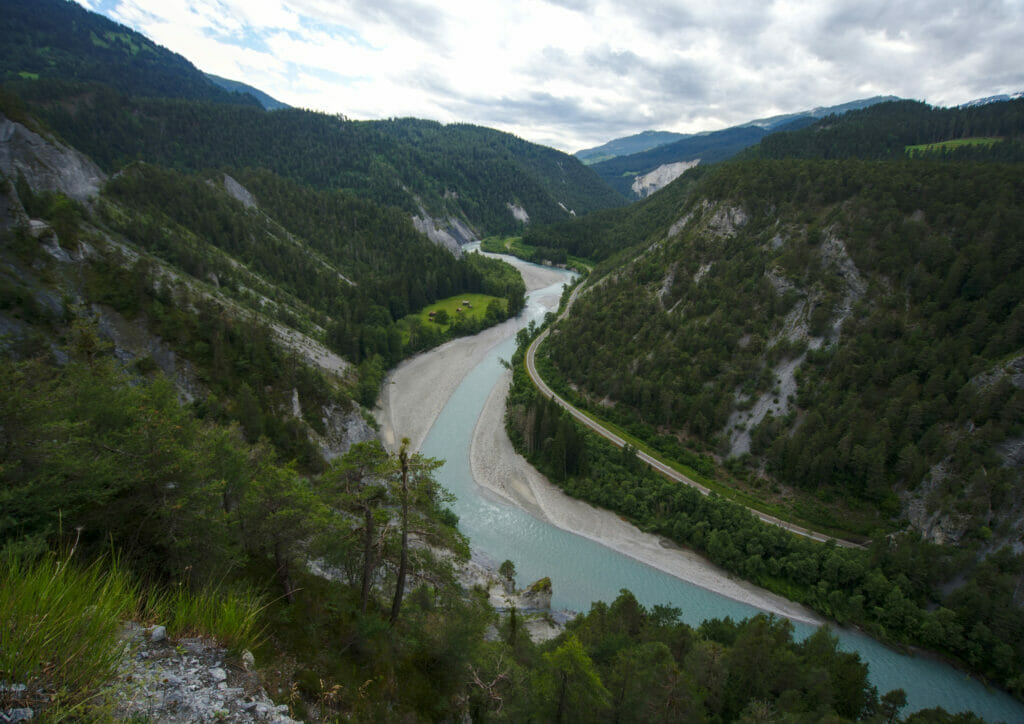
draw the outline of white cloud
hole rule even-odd
[[[409,115],[493,126],[570,151],[650,127],[689,132],[719,128],[759,117],[888,93],[945,104],[1024,88],[1024,25],[1020,0],[986,1],[966,7],[958,0],[916,0],[898,4],[880,0],[785,0],[711,4],[687,0],[654,0],[628,5],[610,0],[374,0],[88,0],[107,14],[191,59],[200,69],[247,82],[290,104],[363,118]]]

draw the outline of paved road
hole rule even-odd
[[[618,447],[624,447],[626,441],[586,415],[557,394],[546,384],[537,371],[535,364],[536,351],[547,336],[552,326],[548,326],[528,347],[525,358],[527,371],[536,387],[546,396],[553,399],[581,423]],[[834,538],[790,523],[752,508],[746,508],[763,521],[783,528],[799,535],[821,542],[833,540],[840,546],[854,548],[864,547],[854,542]],[[655,458],[642,451],[637,451],[637,457],[654,469],[670,479],[691,486],[706,496],[712,491]],[[557,321],[565,318],[585,284],[581,283],[574,290],[569,300]]]

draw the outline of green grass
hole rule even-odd
[[[76,716],[93,702],[100,687],[115,675],[123,650],[119,635],[120,623],[138,614],[139,588],[115,561],[97,562],[84,568],[50,554],[30,563],[11,556],[0,565],[0,680],[26,685],[26,690],[19,701],[11,701],[8,691],[0,692],[0,708],[16,705],[37,707],[48,704],[47,719]]]
[[[521,236],[509,236],[507,237],[487,237],[481,241],[481,250],[485,252],[511,254],[517,256],[532,254],[534,247],[523,243]]]
[[[180,587],[165,594],[156,594],[150,618],[165,625],[171,638],[188,637],[199,637],[210,638],[234,652],[257,646],[263,635],[261,615],[266,605],[262,596],[250,590],[211,586],[196,592]]]
[[[454,325],[458,318],[463,317],[482,320],[486,317],[486,309],[492,300],[497,300],[502,306],[503,314],[507,307],[507,299],[478,293],[466,293],[441,300],[425,307],[413,316],[418,318],[425,324],[433,325],[442,331],[446,331]],[[448,315],[448,324],[438,324],[430,318],[430,312],[437,312],[443,309]],[[463,305],[463,301],[468,301],[471,306]],[[461,308],[462,312],[456,311]]]
[[[536,247],[523,243],[521,237],[516,236],[508,237],[487,237],[481,241],[481,250],[488,253],[509,254],[528,261],[532,260]],[[594,268],[594,262],[588,259],[571,255],[567,255],[568,267],[586,275]]]
[[[255,647],[261,637],[264,600],[250,590],[213,587],[195,593],[183,587],[169,592],[154,588],[144,592],[116,558],[99,560],[84,567],[66,556],[49,553],[34,560],[10,555],[0,562],[0,681],[26,685],[25,691],[15,694],[9,689],[0,689],[0,709],[24,705],[43,712],[41,718],[48,721],[71,719],[102,720],[104,686],[113,680],[126,647],[120,633],[122,623],[130,620],[165,623],[170,637],[195,636],[210,638],[234,651]]]
[[[933,143],[905,146],[905,152],[909,155],[913,156],[917,153],[925,153],[937,151],[952,150],[960,147],[977,145],[990,146],[1002,140],[1000,137],[976,137],[970,138],[955,139]]]

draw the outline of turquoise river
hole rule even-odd
[[[683,621],[695,626],[708,617],[747,618],[759,610],[676,578],[593,541],[542,522],[516,507],[492,501],[473,479],[469,459],[470,442],[478,416],[503,370],[498,360],[512,357],[515,339],[509,338],[499,345],[465,377],[430,430],[422,446],[423,454],[446,460],[437,477],[457,498],[452,506],[474,550],[495,561],[514,560],[520,585],[547,575],[553,581],[553,608],[586,612],[593,600],[612,601],[622,588],[630,589],[643,605],[667,604],[681,609]],[[958,670],[934,659],[906,656],[862,634],[837,629],[843,650],[856,651],[869,664],[871,681],[881,693],[897,688],[905,689],[909,700],[904,713],[940,705],[949,712],[972,711],[991,722],[1024,722],[1024,705],[1004,693],[992,690]],[[528,306],[521,318],[522,326],[542,318],[546,310],[536,300],[560,291],[560,285],[530,293]],[[805,623],[793,622],[798,636],[804,637],[813,629]]]

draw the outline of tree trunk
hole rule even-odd
[[[373,570],[374,559],[373,552],[373,513],[371,507],[367,504],[364,508],[365,521],[364,528],[364,556],[361,586],[361,612],[365,614],[367,606]]]
[[[402,492],[401,550],[399,567],[396,584],[396,588],[390,618],[390,622],[393,626],[397,621],[403,598],[407,564],[408,528],[408,479],[409,467],[406,446],[409,440],[405,439],[399,453],[399,458],[401,466]]]
[[[557,708],[555,722],[559,724],[564,720],[567,696],[567,682],[568,676],[566,672],[559,672],[560,682]]]
[[[283,555],[281,544],[279,542],[275,544],[275,560],[277,567],[277,576],[284,590],[286,601],[290,604],[294,604],[294,590],[291,583],[290,578],[289,562],[287,556]]]

